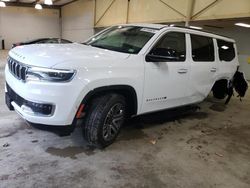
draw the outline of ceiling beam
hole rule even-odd
[[[73,0],[64,4],[60,5],[46,5],[41,2],[43,0],[34,0],[34,1],[30,3],[24,3],[19,1],[21,0],[17,0],[14,2],[5,2],[6,4],[6,6],[10,6],[25,7],[34,7],[36,3],[40,3],[43,7],[43,8],[50,9],[59,9],[64,6],[72,3],[77,1],[79,0]],[[60,0],[53,0],[53,4],[62,1]]]
[[[64,4],[60,5],[62,8],[64,6],[75,2],[79,0],[73,0]]]
[[[167,7],[175,12],[185,18],[187,17],[179,11],[173,7],[169,5],[169,4],[162,0],[159,0],[160,2],[167,6]]]
[[[189,23],[192,17],[194,5],[195,0],[188,0],[187,12],[186,17],[185,26],[189,26]]]
[[[62,0],[54,0],[53,3],[60,2]]]
[[[129,15],[130,4],[130,0],[128,0],[127,5],[126,19],[126,25],[128,23]]]
[[[221,1],[222,0],[214,0],[214,1],[199,11],[194,15],[193,15],[191,19],[195,19],[196,18],[202,14],[209,9],[213,7]]]
[[[105,15],[108,11],[109,9],[110,11],[110,9],[116,0],[113,0],[104,12],[98,19],[97,22],[96,20],[94,26],[96,26],[99,22]]]
[[[35,3],[28,3],[14,2],[5,2],[6,4],[6,6],[10,6],[23,7],[34,7],[34,6],[36,2],[35,0]],[[42,4],[43,8],[50,9],[60,9],[61,6],[53,5],[49,5],[51,6],[45,5],[43,3],[43,6]]]

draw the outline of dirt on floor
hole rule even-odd
[[[36,129],[28,125],[14,112],[9,112],[4,103],[4,65],[7,52],[0,52],[0,163],[0,188],[25,187],[58,187],[62,188],[75,187],[102,187],[124,187],[173,188],[177,187],[190,188],[209,188],[213,187],[224,188],[250,188],[250,91],[242,102],[235,95],[228,105],[224,106],[224,101],[217,100],[210,96],[203,102],[196,106],[150,114],[128,120],[116,142],[104,150],[94,149],[88,146],[82,138],[81,129],[77,128],[73,134],[62,138],[51,132]]]

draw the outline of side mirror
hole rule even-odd
[[[147,54],[145,59],[147,63],[148,62],[163,62],[174,61],[178,61],[179,59],[179,57],[168,56],[164,56],[149,54]]]
[[[174,61],[178,61],[179,59],[179,58],[176,53],[176,51],[172,49],[162,48],[157,48],[153,49],[150,53],[146,55],[146,59],[144,59],[148,62],[161,62]]]

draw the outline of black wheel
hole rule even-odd
[[[223,99],[228,95],[224,92],[223,92],[215,90],[214,92],[213,90],[213,96],[218,99]]]
[[[220,80],[218,81],[217,81],[213,87],[212,92],[213,90],[213,96],[218,99],[224,99],[227,95],[228,88],[227,87],[227,81],[225,80]]]
[[[125,112],[126,108],[125,99],[123,96],[116,94],[107,94],[107,95],[95,98],[90,105],[90,109],[88,110],[86,118],[83,125],[83,136],[88,143],[95,147],[102,148],[107,146],[113,143],[119,133],[125,118]]]

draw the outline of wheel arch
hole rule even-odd
[[[88,92],[83,99],[81,104],[89,105],[88,104],[92,101],[91,100],[98,96],[103,95],[107,93],[116,93],[120,94],[124,96],[128,105],[128,108],[129,116],[136,115],[138,111],[138,99],[137,94],[135,90],[132,86],[128,85],[112,85],[108,86],[102,86],[94,89]]]
[[[214,97],[218,99],[224,99],[228,93],[228,91],[230,83],[230,79],[226,78],[219,78],[221,79],[217,79],[214,83],[211,90],[212,90]]]
[[[214,87],[217,83],[223,82],[226,83],[227,81],[227,85],[231,80],[233,80],[228,77],[220,77],[218,78],[214,81],[214,82],[212,86],[212,90],[211,88],[212,91]]]

